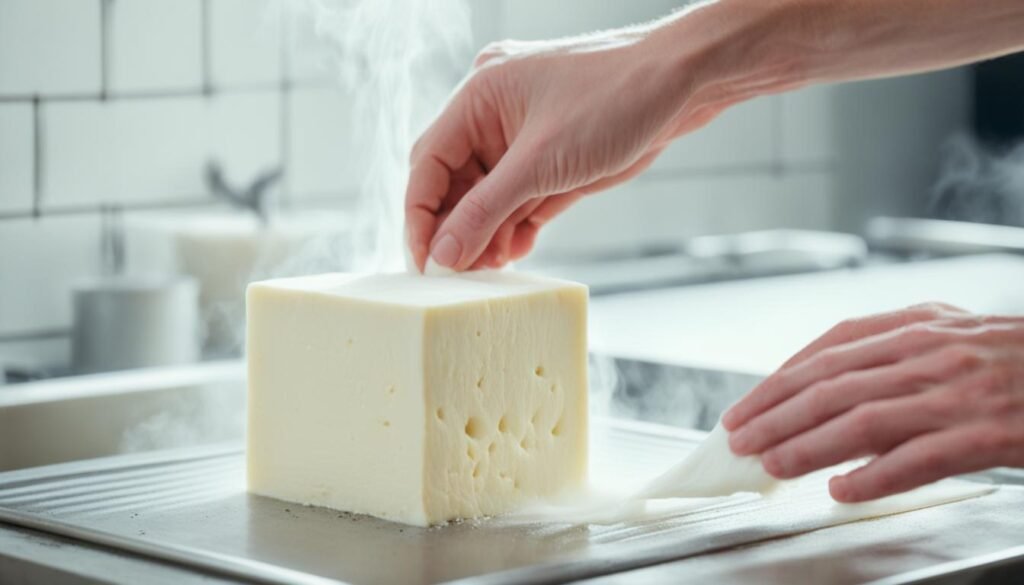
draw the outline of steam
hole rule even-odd
[[[1002,152],[984,146],[971,137],[962,135],[951,139],[945,146],[945,159],[942,172],[929,204],[929,214],[942,219],[1011,225],[1024,225],[1024,143]]]
[[[188,447],[223,442],[240,441],[244,435],[246,423],[245,408],[246,397],[244,384],[240,379],[219,381],[188,387],[177,387],[165,392],[158,392],[144,402],[140,401],[138,405],[149,413],[142,416],[139,421],[122,432],[118,448],[119,454]]]
[[[403,200],[409,169],[408,158],[416,138],[438,112],[470,60],[471,33],[469,8],[465,0],[284,0],[281,14],[290,20],[292,32],[311,31],[327,48],[346,95],[351,99],[349,132],[338,140],[355,140],[361,159],[353,161],[338,161],[339,172],[360,172],[362,176],[352,224],[342,233],[314,242],[275,271],[279,275],[343,270],[362,272],[396,271],[404,268]]]

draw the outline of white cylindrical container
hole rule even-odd
[[[72,347],[73,367],[77,374],[196,362],[199,356],[198,287],[194,279],[183,277],[153,277],[126,276],[104,278],[81,282],[73,291],[74,315]]]

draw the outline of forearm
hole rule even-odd
[[[674,77],[687,77],[693,91],[713,101],[737,101],[765,93],[771,93],[815,83],[877,78],[946,68],[1024,50],[1024,0],[719,0],[703,3],[653,25],[648,41],[669,55],[675,70]]]

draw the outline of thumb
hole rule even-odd
[[[431,256],[437,264],[459,271],[469,268],[485,250],[500,226],[529,198],[536,194],[526,178],[534,175],[526,169],[526,161],[520,150],[513,147],[500,160],[497,166],[461,198],[437,230],[431,244]]]

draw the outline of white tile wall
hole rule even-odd
[[[290,149],[288,174],[289,190],[298,201],[307,196],[321,198],[326,194],[354,191],[361,183],[360,165],[355,163],[361,152],[350,136],[349,98],[341,90],[319,89],[293,91],[290,104],[291,134],[289,139]]]
[[[289,80],[305,82],[331,80],[336,78],[334,67],[335,63],[331,47],[320,38],[314,26],[308,18],[297,18],[284,11],[284,42],[286,47],[287,71]]]
[[[0,5],[0,94],[94,92],[100,89],[100,13],[98,0],[1,0]]]
[[[771,163],[777,158],[773,125],[777,115],[778,96],[771,96],[745,102],[727,110],[702,129],[678,139],[662,153],[652,166],[653,169],[662,170],[674,169],[679,170],[713,167],[738,167]]]
[[[214,0],[209,3],[211,40],[211,73],[213,82],[217,87],[261,83],[274,83],[280,80],[281,70],[281,24],[265,9],[261,9],[262,3],[249,0]]]
[[[25,210],[31,206],[34,156],[33,149],[33,123],[32,108],[31,104],[15,103],[0,103],[0,211]]]
[[[221,160],[230,176],[239,181],[249,181],[258,172],[279,165],[278,95],[268,94],[221,95],[208,99],[200,97],[91,103],[57,103],[46,106],[44,203],[49,206],[100,201],[135,202],[199,197],[207,192],[203,179],[203,167],[210,156]]]
[[[70,294],[72,284],[80,278],[94,276],[99,268],[99,220],[95,217],[56,217],[39,220],[21,220],[5,221],[0,232],[0,334],[66,327],[70,322],[71,307]]]
[[[782,149],[782,156],[789,161],[827,164],[833,162],[837,155],[837,130],[835,124],[835,103],[837,95],[843,89],[834,85],[815,86],[781,95],[776,98],[781,101],[781,113],[782,117],[780,142]]]
[[[112,58],[110,76],[111,88],[113,92],[170,89],[191,89],[202,85],[201,36],[202,38],[200,0],[117,0],[113,5],[111,42]]]

